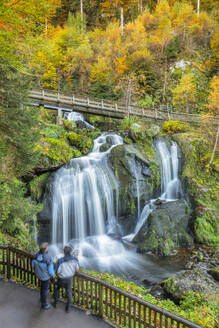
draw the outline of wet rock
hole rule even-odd
[[[162,129],[157,125],[152,125],[151,128],[146,131],[146,134],[150,137],[155,137],[160,133],[160,129]]]
[[[207,276],[205,272],[200,269],[193,269],[193,270],[180,273],[160,283],[167,297],[171,298],[171,299],[177,303],[180,301],[187,292],[192,291],[201,294],[207,300],[209,295],[217,295],[219,292],[219,288],[213,280]]]
[[[145,176],[150,176],[151,174],[151,170],[149,168],[145,167],[142,169],[142,174]]]
[[[106,144],[102,144],[100,147],[100,152],[105,152],[110,149],[110,147],[113,145],[109,143],[104,143]]]
[[[141,209],[147,201],[152,198],[157,188],[157,183],[156,178],[152,170],[150,170],[150,161],[133,145],[120,145],[115,147],[114,147],[109,155],[109,161],[113,171],[119,183],[119,193],[118,197],[119,207],[119,223],[127,234],[132,232],[136,223],[136,219],[138,206],[138,197],[139,197]],[[147,169],[147,175],[143,174]]]
[[[141,133],[141,126],[139,124],[135,123],[133,123],[130,128],[128,134],[128,135],[133,142],[136,142],[138,138]]]
[[[158,200],[155,200],[154,204],[156,205],[160,205],[165,202],[160,199],[156,199]]]
[[[207,272],[217,281],[219,281],[219,267],[218,269],[214,268],[211,269]]]
[[[156,254],[161,255],[171,255],[177,247],[187,247],[193,245],[193,240],[191,236],[187,232],[189,223],[190,215],[191,211],[187,205],[184,200],[179,200],[171,202],[165,203],[158,206],[149,216],[147,220],[133,240],[138,244],[138,251],[142,253],[146,253],[147,251],[151,251]]]

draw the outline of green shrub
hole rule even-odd
[[[29,184],[30,186],[31,193],[31,197],[35,199],[35,200],[39,200],[41,197],[45,187],[47,181],[50,174],[51,173],[45,173],[31,180]]]
[[[74,121],[64,120],[63,118],[62,122],[63,126],[66,131],[73,131],[76,127],[76,123]]]
[[[137,123],[135,124],[140,124],[139,120],[136,118],[132,116],[133,117],[125,117],[121,122],[120,126],[122,130],[128,131],[132,125],[132,124]]]
[[[194,225],[194,230],[196,237],[198,243],[209,245],[219,246],[219,217],[212,211],[207,211],[205,214],[200,217],[197,218]]]
[[[168,133],[168,134],[172,134],[181,132],[185,132],[187,129],[187,127],[185,123],[183,122],[171,120],[167,121],[162,125],[163,132],[164,131]]]

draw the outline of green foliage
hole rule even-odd
[[[140,99],[137,104],[138,106],[145,107],[154,107],[154,102],[152,96],[148,95],[144,96],[146,97]]]
[[[162,308],[168,311],[184,318],[204,327],[209,328],[216,328],[218,320],[217,319],[218,312],[217,305],[217,300],[212,299],[211,302],[205,300],[205,298],[199,294],[193,292],[189,292],[184,295],[182,300],[179,305],[174,304],[170,299],[163,300],[159,300],[150,294],[150,291],[146,289],[142,286],[136,285],[135,283],[126,281],[124,278],[118,277],[108,273],[99,273],[92,271],[86,271],[87,273],[100,279],[119,288],[140,298],[146,301]],[[119,295],[118,298],[119,303]]]
[[[120,128],[125,131],[128,131],[131,127],[132,125],[136,123],[137,124],[139,124],[140,123],[138,119],[132,116],[131,117],[127,118],[129,117],[126,117],[122,120],[120,124]]]
[[[203,244],[211,245],[219,247],[219,216],[218,216],[212,211],[207,211],[206,213],[201,216],[195,219],[194,230],[196,237],[197,242]]]
[[[162,130],[166,132],[171,135],[172,134],[181,132],[180,133],[187,131],[187,127],[185,123],[180,121],[176,121],[171,120],[167,121],[162,125]]]
[[[80,150],[83,155],[86,154],[92,150],[93,146],[93,137],[92,139],[91,133],[87,132],[86,128],[82,130],[79,130],[80,134],[73,132],[69,132],[68,135],[69,140],[71,145],[76,147],[76,148]],[[94,138],[96,138],[96,134],[97,133],[93,134]]]
[[[50,173],[45,173],[41,175],[37,177],[36,177],[30,181],[29,186],[30,186],[31,196],[35,201],[40,200],[41,197],[44,191],[46,183],[49,177]]]
[[[93,97],[101,99],[107,99],[115,101],[121,98],[122,94],[122,90],[120,89],[116,91],[115,90],[115,86],[108,81],[105,82],[97,81],[91,85],[90,90],[90,95]]]
[[[66,131],[74,131],[76,127],[76,123],[74,121],[64,120],[63,118],[62,122],[63,126]]]
[[[81,152],[69,146],[69,145],[67,141],[64,137],[59,139],[47,138],[46,137],[45,142],[46,148],[45,146],[42,150],[43,155],[45,155],[54,160],[62,163],[66,163],[70,161],[71,158],[77,157],[81,156]]]
[[[177,37],[171,41],[168,45],[165,50],[165,54],[169,60],[176,60],[181,50],[181,42],[179,37]]]

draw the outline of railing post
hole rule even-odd
[[[73,94],[72,98],[72,102],[74,105],[75,101],[75,96]]]
[[[7,247],[7,279],[10,280],[11,278],[11,272],[10,259],[11,251],[10,253],[10,249],[11,248]]]
[[[42,96],[44,99],[44,89],[42,89]]]
[[[104,103],[102,99],[101,103],[101,107],[103,110],[104,106]]]
[[[118,110],[118,106],[116,102],[115,104],[115,110],[117,111]]]
[[[89,98],[88,97],[87,102],[88,107],[90,103]]]
[[[103,317],[103,288],[102,284],[99,284],[99,316],[102,317]]]

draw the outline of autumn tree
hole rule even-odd
[[[124,18],[129,10],[139,2],[136,0],[105,0],[102,4],[102,9],[103,13],[110,17],[117,17],[118,10],[120,13],[120,24],[122,33],[123,33],[124,25]]]
[[[192,74],[186,74],[184,75],[183,75],[178,86],[174,89],[173,90],[173,105],[180,111],[184,111],[188,114],[190,111],[191,113],[192,108],[195,104],[196,98],[196,89],[194,81]]]

